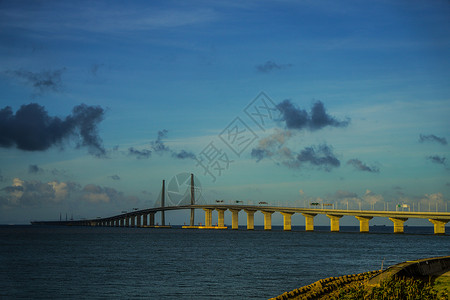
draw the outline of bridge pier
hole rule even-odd
[[[141,223],[142,215],[137,215],[136,218],[137,216],[137,220],[136,225],[137,227],[141,227]]]
[[[135,227],[136,223],[136,216],[134,215],[132,216],[131,217],[131,227]]]
[[[325,215],[330,219],[330,231],[333,232],[339,232],[340,228],[339,222],[340,220],[340,218],[344,217],[341,215],[334,215],[329,214]]]
[[[354,217],[359,220],[360,224],[360,232],[363,233],[369,232],[369,221],[374,217],[357,216]]]
[[[316,215],[317,214],[302,213],[302,214],[305,218],[305,231],[314,231],[314,218]]]
[[[433,219],[429,219],[429,220],[434,226],[434,234],[445,234],[445,225],[450,221],[448,220],[443,220]]]
[[[257,210],[245,209],[244,210],[247,214],[247,230],[254,230],[254,215]]]
[[[143,224],[142,224],[145,228],[148,224],[148,213],[144,213],[142,216],[143,220]]]
[[[283,216],[283,230],[286,231],[290,231],[291,229],[291,218],[294,213],[295,212],[280,212]]]
[[[238,230],[238,214],[241,209],[230,209],[230,210],[232,213],[232,229],[234,230]]]
[[[211,227],[212,225],[212,211],[215,209],[207,208],[203,208],[203,209],[205,212],[205,227]]]
[[[150,212],[149,215],[149,226],[155,226],[155,212]]]
[[[125,221],[125,227],[129,227],[130,225],[130,217],[128,216],[126,216]]]
[[[403,225],[406,220],[408,220],[408,218],[398,218],[390,217],[389,220],[391,220],[394,224],[394,233],[404,233],[404,229]]]
[[[227,209],[220,208],[216,208],[216,209],[218,213],[218,227],[225,227],[224,220],[224,213]]]
[[[274,211],[261,211],[264,215],[264,230],[271,230],[272,228],[271,221],[272,217],[272,213],[273,215]]]

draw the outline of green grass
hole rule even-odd
[[[429,280],[424,280],[412,278],[403,278],[391,277],[380,283],[380,287],[376,287],[371,290],[367,289],[363,284],[351,286],[345,289],[340,290],[336,298],[339,299],[397,299],[413,300],[434,299],[443,299],[448,300],[448,294],[444,287],[438,291],[433,287],[433,283]],[[443,285],[448,287],[448,283],[443,282]]]

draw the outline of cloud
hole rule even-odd
[[[156,152],[159,153],[167,152],[170,151],[168,147],[163,143],[162,139],[166,137],[167,137],[168,131],[169,130],[164,129],[160,131],[158,131],[157,138],[156,140],[151,142],[152,149]]]
[[[332,168],[340,166],[340,161],[336,157],[333,152],[332,146],[324,145],[306,147],[298,153],[285,145],[290,138],[294,135],[292,131],[288,130],[282,130],[276,129],[276,132],[263,139],[259,140],[257,147],[252,149],[251,156],[253,158],[258,162],[265,158],[272,158],[280,162],[280,164],[290,168],[299,169],[307,164],[317,167],[326,171],[331,171]]]
[[[257,163],[258,162],[267,157],[270,157],[274,154],[272,153],[266,149],[258,148],[253,148],[251,152],[251,157],[256,158]]]
[[[183,150],[180,150],[182,151],[172,153],[172,157],[174,157],[180,159],[189,159],[187,158],[195,159],[196,157],[194,153]]]
[[[373,205],[379,202],[383,202],[384,201],[384,197],[383,196],[379,194],[375,194],[375,193],[367,189],[363,197],[362,198],[364,201],[365,202]]]
[[[355,193],[350,191],[342,190],[337,190],[333,195],[328,196],[330,202],[334,202],[341,205],[346,205],[350,208],[354,208],[358,206],[362,201],[359,196]]]
[[[147,149],[139,150],[136,149],[132,147],[131,146],[128,150],[128,154],[131,155],[136,156],[137,159],[146,159],[150,157],[152,152],[152,151]]]
[[[327,126],[336,127],[344,127],[348,126],[349,122],[349,120],[343,121],[339,121],[337,120],[333,117],[327,114],[324,105],[321,101],[316,101],[313,105],[311,112],[310,128],[314,130],[319,129],[320,129]]]
[[[430,135],[426,135],[420,134],[419,138],[419,142],[423,143],[424,142],[435,142],[439,143],[443,145],[447,145],[447,140],[443,137],[439,137],[435,135],[431,134]]]
[[[21,150],[30,151],[44,151],[55,145],[62,146],[64,140],[77,140],[77,148],[82,147],[88,147],[89,153],[99,157],[106,156],[106,150],[103,148],[101,139],[98,134],[98,124],[103,120],[104,112],[103,108],[96,106],[89,106],[82,104],[74,107],[71,114],[63,119],[56,117],[49,116],[44,107],[36,103],[31,103],[20,107],[18,111],[14,114],[9,106],[0,110],[0,147],[9,148],[14,146]]]
[[[29,165],[28,173],[33,174],[35,174],[43,172],[43,169],[39,167],[36,165]]]
[[[371,167],[368,166],[364,163],[358,159],[351,159],[347,161],[348,166],[349,165],[352,165],[355,169],[372,173],[377,173],[379,172],[379,168],[375,166],[371,166]]]
[[[292,132],[288,130],[282,130],[276,129],[275,133],[272,134],[265,138],[259,140],[257,147],[252,149],[251,153],[251,157],[256,158],[258,162],[265,158],[271,157],[277,155],[282,157],[289,156],[290,158],[291,150],[285,147],[281,147],[292,137]]]
[[[120,180],[121,179],[119,175],[115,174],[116,175],[107,176],[110,178],[114,180]]]
[[[92,184],[88,184],[82,189],[82,193],[81,200],[94,204],[117,203],[135,204],[139,202],[139,198],[132,196],[126,196],[121,192],[113,188],[107,187],[103,187],[98,185]]]
[[[267,73],[271,72],[275,70],[280,70],[289,68],[293,66],[292,64],[278,64],[272,61],[267,61],[263,64],[261,64],[256,66],[256,70],[261,73]]]
[[[139,150],[132,147],[128,148],[128,154],[134,156],[138,159],[146,159],[151,157],[152,152],[158,153],[158,154],[162,155],[165,153],[170,153],[172,157],[179,159],[195,159],[196,157],[194,153],[185,150],[175,151],[171,149],[164,143],[163,139],[167,137],[168,131],[169,130],[163,129],[164,130],[158,131],[156,140],[150,142],[150,149],[145,149]]]
[[[132,196],[128,196],[121,192],[113,188],[92,184],[88,184],[83,187],[79,184],[75,182],[62,182],[58,181],[44,182],[36,180],[28,181],[14,178],[12,185],[0,189],[0,208],[23,207],[47,207],[64,204],[76,205],[85,201],[91,205],[96,204],[102,205],[107,203],[116,205],[118,207],[124,207],[124,205],[134,205],[139,203],[139,198]]]
[[[3,200],[1,201],[3,206],[23,206],[34,207],[42,204],[55,203],[59,203],[67,199],[69,193],[77,188],[77,184],[71,184],[55,181],[49,182],[47,183],[35,180],[31,181],[25,181],[18,178],[13,178],[13,184],[0,190],[7,196],[2,197]]]
[[[41,95],[47,92],[62,92],[62,81],[61,79],[62,73],[67,69],[63,68],[58,70],[49,70],[38,72],[34,72],[23,70],[9,70],[5,72],[8,75],[20,79],[24,80],[26,84],[31,86],[34,89],[35,95]]]
[[[332,147],[324,144],[317,146],[313,146],[304,148],[297,156],[295,161],[293,162],[293,166],[296,166],[296,162],[302,164],[307,163],[325,170],[326,171],[331,171],[332,168],[340,166],[340,162],[336,157],[333,152]]]
[[[438,192],[438,193],[429,194],[425,194],[420,200],[421,205],[422,204],[426,204],[435,206],[438,205],[438,206],[443,205],[446,201],[442,193]]]
[[[427,159],[434,163],[444,165],[446,165],[446,159],[447,158],[436,155],[432,155],[434,156],[428,156]]]
[[[315,102],[309,115],[304,109],[297,108],[291,101],[286,99],[277,105],[277,107],[281,112],[282,115],[281,120],[285,122],[287,129],[295,129],[299,130],[303,129],[316,130],[321,129],[327,126],[336,127],[347,127],[351,119],[347,119],[346,121],[339,121],[327,113],[323,103],[320,101]]]

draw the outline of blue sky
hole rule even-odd
[[[449,5],[447,1],[343,1],[247,1],[240,3],[225,1],[85,1],[1,1],[0,10],[0,223],[27,223],[31,220],[58,219],[60,213],[79,218],[106,216],[135,208],[152,207],[158,199],[162,179],[168,180],[180,173],[195,173],[202,186],[202,202],[213,203],[218,199],[257,204],[260,200],[276,205],[304,206],[311,202],[331,203],[339,207],[386,209],[403,202],[415,209],[446,211],[450,197],[449,132],[450,94],[450,46]],[[188,212],[168,214],[169,223],[188,223]],[[293,224],[304,225],[303,217],[294,215]],[[358,224],[349,217],[341,220],[342,224]],[[371,224],[390,222],[382,219],[374,219]],[[328,220],[317,217],[319,224],[328,224]],[[274,223],[281,222],[281,216],[274,216]],[[410,224],[429,224],[410,220]],[[262,223],[262,213],[255,221]],[[199,211],[197,221],[203,221]]]

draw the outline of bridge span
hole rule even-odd
[[[205,220],[203,228],[219,228],[226,229],[224,222],[224,214],[228,209],[232,215],[232,220],[231,229],[238,230],[238,219],[240,211],[244,211],[247,215],[247,230],[254,230],[254,216],[256,212],[261,212],[264,216],[264,230],[272,230],[272,213],[280,213],[283,217],[283,229],[288,231],[291,230],[291,218],[293,214],[298,213],[303,215],[305,219],[305,231],[314,231],[314,217],[319,214],[326,215],[330,220],[330,227],[332,232],[339,232],[339,225],[340,219],[344,216],[352,216],[359,220],[360,228],[360,232],[369,232],[369,221],[374,217],[385,217],[392,221],[394,226],[394,233],[404,233],[404,224],[408,219],[413,218],[428,219],[434,226],[434,234],[445,234],[445,226],[450,220],[450,213],[446,212],[416,212],[394,211],[356,210],[329,209],[325,208],[316,209],[308,208],[283,207],[262,205],[231,205],[224,204],[202,205],[191,204],[193,205],[169,206],[164,206],[133,211],[109,217],[86,220],[54,221],[36,221],[31,224],[59,225],[86,226],[136,227],[166,227],[164,215],[166,211],[179,210],[191,210],[192,217],[194,209],[201,209],[205,211]],[[215,209],[218,213],[218,217],[217,226],[212,226],[212,213]],[[162,225],[155,225],[155,214],[160,212]],[[194,220],[191,216],[191,222],[189,227],[195,228]]]

